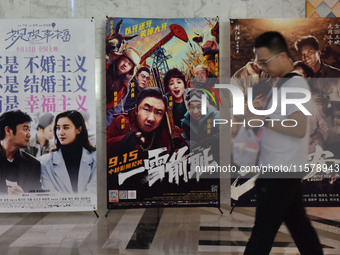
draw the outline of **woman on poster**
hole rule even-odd
[[[73,193],[89,193],[96,192],[97,187],[96,180],[96,149],[89,143],[88,134],[83,116],[77,111],[73,110],[60,113],[56,116],[54,127],[54,133],[56,144],[56,149],[51,153],[44,155],[40,158],[41,166],[42,166],[41,175],[42,186],[44,190],[49,190],[50,192]]]
[[[185,77],[185,76],[179,69],[175,68],[171,69],[165,74],[164,79],[164,83],[165,89],[169,96],[169,105],[171,108],[174,120],[174,122],[177,127],[181,127],[181,120],[184,116],[184,115],[187,111],[186,105],[185,104],[184,99],[186,95],[187,83]]]

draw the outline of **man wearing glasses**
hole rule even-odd
[[[137,99],[137,97],[141,90],[147,87],[149,87],[150,83],[150,71],[148,67],[142,66],[137,72],[135,77],[133,79],[130,84],[129,93],[125,102],[124,106],[124,110],[127,111],[135,107]]]
[[[308,84],[303,78],[295,74],[293,64],[289,57],[289,53],[286,41],[279,32],[265,32],[255,39],[255,55],[258,66],[272,77],[278,78],[274,85],[278,90],[278,106],[274,112],[268,116],[257,116],[249,112],[245,112],[245,119],[249,121],[251,119],[273,120],[273,121],[263,127],[260,142],[260,153],[258,161],[259,166],[264,166],[269,170],[279,166],[302,165],[306,164],[308,145],[307,118],[295,104],[287,104],[285,116],[282,112],[280,98],[283,88],[298,88],[308,89]],[[244,254],[269,254],[276,235],[283,221],[289,230],[298,249],[301,254],[308,254],[319,255],[323,254],[318,237],[307,216],[303,205],[301,179],[300,174],[281,171],[273,171],[268,174],[263,174],[257,179],[255,188],[257,196],[256,218],[252,233]],[[292,119],[298,124],[293,127],[285,127],[277,123],[275,120]],[[273,96],[269,92],[263,109],[269,109],[273,101]],[[297,99],[302,97],[300,93],[289,93],[289,99]]]

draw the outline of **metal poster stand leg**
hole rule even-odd
[[[97,218],[99,218],[99,216],[96,211],[95,209],[94,212]]]
[[[231,215],[235,207],[235,205],[233,205],[230,211],[230,213]]]
[[[230,209],[230,213],[231,215],[236,205],[237,201],[235,201],[232,206],[231,211]]]

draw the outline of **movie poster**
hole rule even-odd
[[[298,19],[231,19],[231,82],[239,86],[245,91],[248,87],[261,88],[272,84],[272,79],[262,70],[257,67],[254,60],[253,45],[255,38],[266,31],[278,31],[282,33],[288,44],[291,60],[293,61],[295,70],[299,72],[301,76],[305,77],[311,89],[312,106],[309,127],[310,136],[309,141],[308,156],[309,164],[307,173],[303,178],[304,200],[306,206],[338,206],[340,193],[339,169],[340,157],[340,127],[339,123],[340,103],[340,20],[336,18],[323,18],[303,19]],[[238,206],[245,206],[254,205],[255,199],[253,189],[257,175],[251,174],[242,179],[240,174],[232,180],[231,190],[232,204]],[[232,135],[234,140],[236,135],[235,130]]]
[[[217,18],[160,19],[108,18],[106,24],[106,117],[107,139],[107,209],[121,208],[188,206],[219,206],[219,180],[218,175],[207,172],[204,166],[217,166],[219,159],[219,133],[217,128],[213,127],[213,119],[217,117],[220,98],[213,84],[218,83],[219,71],[219,22]]]
[[[96,120],[95,111],[96,107],[95,98],[95,87],[94,24],[91,20],[83,19],[72,20],[68,19],[14,19],[10,20],[1,20],[0,32],[1,36],[0,53],[0,125],[1,129],[0,172],[0,212],[38,212],[61,211],[83,211],[96,210],[97,204],[96,135],[95,126]]]

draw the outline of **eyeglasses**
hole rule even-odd
[[[277,56],[282,52],[278,53],[274,55],[270,58],[269,59],[264,61],[260,61],[260,63],[255,57],[255,63],[261,67],[264,67]]]

